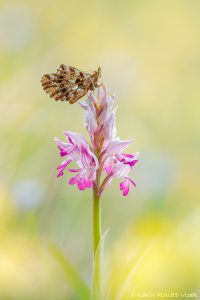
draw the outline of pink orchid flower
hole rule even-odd
[[[68,142],[63,142],[56,138],[55,141],[60,151],[61,157],[66,156],[66,158],[57,168],[59,172],[57,176],[59,177],[63,175],[66,168],[71,162],[75,162],[79,168],[75,169],[69,169],[70,172],[77,174],[69,180],[69,184],[72,185],[76,184],[80,190],[82,190],[96,186],[98,190],[98,195],[100,196],[106,187],[111,183],[112,179],[117,178],[123,179],[119,187],[125,197],[129,192],[129,184],[136,186],[135,182],[129,177],[130,173],[137,162],[139,153],[131,154],[124,154],[123,152],[132,141],[130,140],[121,140],[116,137],[116,120],[114,104],[115,98],[109,94],[105,86],[101,85],[98,89],[97,98],[92,91],[88,91],[88,97],[87,102],[80,102],[81,107],[84,109],[84,120],[85,126],[90,136],[91,142],[91,146],[86,140],[84,136],[78,133],[70,132],[64,132]],[[105,177],[101,182],[101,176]],[[97,172],[98,174],[98,185],[97,182]]]
[[[135,182],[131,179],[129,177],[130,172],[131,172],[133,167],[137,162],[139,153],[131,154],[116,153],[112,157],[108,157],[104,165],[104,168],[107,174],[107,178],[109,179],[108,183],[110,184],[111,180],[115,178],[125,179],[126,180],[120,183],[120,189],[122,192],[124,197],[125,196],[129,193],[129,185],[130,183],[134,185],[136,188],[136,186]],[[112,152],[113,154],[113,149]],[[101,192],[104,190],[100,191]]]
[[[62,176],[66,167],[73,161],[77,163],[78,169],[69,169],[70,172],[75,172],[78,174],[69,180],[69,184],[72,185],[77,184],[78,188],[81,190],[92,187],[94,182],[96,178],[96,171],[98,167],[98,160],[94,153],[90,149],[90,147],[85,138],[81,134],[73,132],[64,132],[68,140],[68,143],[63,142],[56,138],[55,137],[55,141],[57,145],[60,150],[60,156],[67,156],[67,159],[62,162],[57,168],[59,172],[57,176],[58,177]]]

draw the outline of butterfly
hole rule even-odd
[[[53,98],[57,101],[59,100],[64,101],[69,101],[70,105],[76,102],[81,98],[86,95],[86,93],[90,90],[94,91],[99,85],[99,79],[101,76],[101,70],[100,66],[97,70],[98,71],[84,72],[76,68],[62,64],[61,64],[55,73],[46,74],[41,77],[41,83],[43,88],[49,96]]]

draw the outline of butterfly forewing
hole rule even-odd
[[[73,67],[61,64],[59,68],[57,69],[56,73],[46,74],[42,76],[41,81],[43,88],[50,96],[56,100],[67,101],[71,104],[75,103],[78,100],[84,96],[89,90],[93,90],[97,86],[97,82],[100,76],[100,67],[97,72],[89,73],[83,72]]]

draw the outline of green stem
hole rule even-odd
[[[102,294],[101,270],[101,218],[101,203],[99,195],[98,197],[99,180],[99,176],[97,176],[96,185],[93,189],[93,260],[94,258],[93,265],[94,263],[93,270],[93,291],[92,300],[101,300]]]

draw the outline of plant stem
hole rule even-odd
[[[102,294],[101,269],[101,239],[101,205],[100,196],[98,196],[99,182],[99,177],[97,174],[96,184],[93,188],[93,291],[92,300],[101,300]]]

